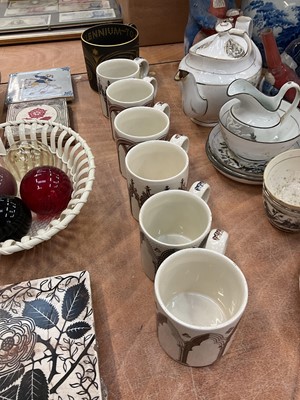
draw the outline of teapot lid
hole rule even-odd
[[[216,26],[217,33],[206,38],[197,43],[190,48],[186,62],[190,67],[209,73],[213,70],[214,74],[218,73],[223,74],[232,74],[237,73],[249,67],[252,63],[247,57],[251,51],[251,40],[245,31],[230,27],[232,26],[230,22],[223,21]]]

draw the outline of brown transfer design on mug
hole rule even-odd
[[[153,195],[153,193],[151,193],[151,188],[148,186],[145,187],[141,194],[139,194],[135,186],[134,181],[132,178],[128,187],[130,202],[131,204],[133,197],[137,202],[140,209],[144,203],[147,199]],[[186,190],[187,187],[185,182],[183,178],[182,180],[181,178],[180,187],[178,187],[178,190]],[[160,191],[166,190],[170,190],[170,188],[168,185],[163,189]]]
[[[170,248],[164,251],[162,251],[157,247],[153,248],[150,242],[146,236],[141,230],[140,232],[140,241],[141,245],[144,241],[145,242],[147,249],[147,251],[151,258],[154,270],[154,275],[155,275],[162,262],[169,256],[179,250],[180,249]],[[196,247],[201,247],[201,246],[203,242],[201,242],[199,246],[193,246]],[[168,190],[170,188],[168,188],[164,190]],[[215,240],[219,240],[219,237],[218,239]]]
[[[106,111],[106,115],[108,115],[108,104],[106,92],[107,88],[111,83],[110,81],[107,82],[107,86],[106,87],[101,84],[101,80],[99,78],[97,82],[98,88],[98,92],[101,97],[102,95],[102,97],[104,101]]]
[[[201,190],[205,184],[204,182],[200,181],[199,181],[195,187],[194,189],[197,191],[201,191]]]
[[[159,337],[159,327],[165,325],[166,323],[172,335],[176,341],[177,346],[179,350],[179,355],[176,359],[171,354],[170,356],[175,360],[185,365],[189,365],[188,361],[187,361],[189,353],[196,347],[201,346],[202,343],[208,340],[210,340],[219,347],[219,351],[217,357],[213,363],[221,358],[230,340],[238,326],[239,322],[235,327],[232,327],[227,331],[225,336],[221,334],[215,333],[207,333],[193,337],[186,333],[180,334],[176,328],[168,318],[163,314],[157,311],[156,317],[157,319],[157,334]]]
[[[220,229],[216,229],[212,237],[213,240],[219,241],[221,238],[224,232],[224,231]]]
[[[126,139],[123,138],[118,136],[117,132],[115,133],[116,137],[116,144],[118,155],[120,155],[120,147],[122,148],[124,152],[124,155],[125,157],[129,150],[137,144],[136,142]],[[120,157],[118,157],[119,167],[120,172],[122,173],[120,161]]]
[[[177,251],[177,249],[172,248],[166,249],[168,250],[162,251],[157,247],[153,248],[150,242],[142,231],[140,231],[140,241],[141,243],[145,242],[147,249],[148,254],[151,256],[152,263],[154,268],[154,275],[155,275],[159,267],[164,260],[169,256]]]
[[[136,142],[120,137],[119,137],[117,132],[115,132],[116,139],[116,143],[118,154],[120,154],[120,147],[123,148],[124,153],[125,157],[126,155],[130,149],[139,143],[140,142]],[[166,139],[166,135],[164,135],[164,136],[156,140],[164,140]],[[120,156],[119,159],[119,169],[122,174],[121,168],[120,161]]]

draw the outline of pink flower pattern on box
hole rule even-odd
[[[42,108],[40,108],[38,107],[28,112],[28,118],[25,119],[34,119],[45,120],[49,120],[53,117],[45,115],[47,112],[47,110]]]

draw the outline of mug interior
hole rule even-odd
[[[109,100],[117,102],[128,103],[132,103],[148,99],[153,95],[154,91],[153,85],[140,79],[134,79],[120,80],[113,83],[108,87],[106,93]]]
[[[179,323],[191,327],[209,329],[216,327],[220,327],[229,323],[233,320],[240,318],[247,303],[248,293],[247,284],[244,276],[237,266],[227,257],[219,253],[210,250],[202,249],[185,249],[177,252],[168,257],[160,266],[155,277],[155,294],[158,302],[166,314]]]
[[[154,195],[145,202],[142,208],[139,219],[143,230],[153,239],[165,244],[178,245],[187,244],[195,240],[202,240],[207,236],[211,226],[211,222],[212,218],[210,209],[204,201],[191,193],[177,190],[173,190],[160,193]]]
[[[136,107],[123,110],[117,115],[114,121],[114,125],[117,132],[126,137],[143,138],[159,137],[163,134],[166,134],[169,127],[169,119],[167,115],[163,112],[159,110],[149,107]]]
[[[134,75],[138,73],[139,67],[137,63],[132,60],[128,59],[110,59],[112,60],[107,60],[103,62],[98,65],[96,71],[99,76],[108,79],[119,79]]]
[[[167,179],[175,178],[182,173],[188,168],[188,157],[185,151],[180,147],[167,141],[152,141],[154,140],[140,143],[133,147],[128,153],[125,160],[128,171],[133,175],[139,179],[155,181],[159,181]]]

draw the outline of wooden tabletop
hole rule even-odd
[[[211,129],[195,125],[182,111],[180,90],[174,76],[183,53],[183,44],[142,48],[140,53],[150,61],[150,72],[158,81],[157,101],[169,102],[171,110],[171,124],[170,135],[184,133],[190,137],[190,183],[200,179],[208,182],[212,189],[209,205],[213,214],[213,227],[222,228],[229,232],[228,256],[234,260],[245,274],[249,287],[249,302],[229,351],[213,366],[202,368],[190,368],[180,365],[169,358],[160,347],[156,335],[156,326],[153,284],[143,273],[140,260],[138,223],[130,215],[126,181],[119,173],[115,144],[112,139],[109,122],[101,113],[98,94],[89,88],[80,41],[73,40],[64,42],[4,46],[0,48],[1,70],[0,100],[3,105],[8,74],[69,65],[71,69],[76,97],[70,105],[71,125],[87,141],[95,157],[96,177],[92,193],[81,212],[65,230],[33,249],[0,258],[0,285],[84,270],[90,271],[101,374],[108,389],[110,400],[300,400],[299,366],[300,362],[300,302],[299,293],[300,235],[281,232],[270,225],[263,209],[261,186],[236,182],[219,173],[210,162],[205,151],[205,144]],[[1,122],[6,121],[4,109]]]

